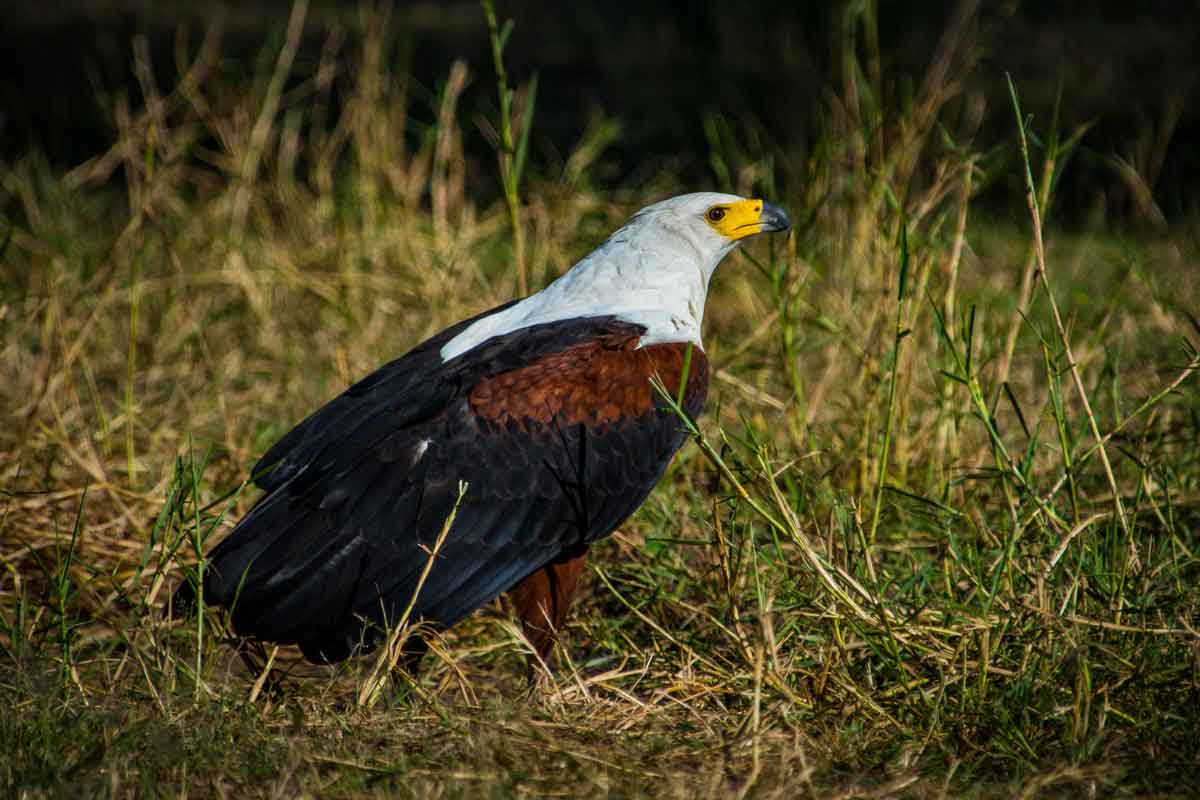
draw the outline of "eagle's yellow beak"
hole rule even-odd
[[[720,233],[730,239],[736,240],[761,233],[769,233],[787,231],[790,227],[790,221],[782,208],[759,199],[748,199],[710,209],[708,218],[711,225]],[[719,209],[718,213],[713,212]]]

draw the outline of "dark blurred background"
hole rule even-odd
[[[562,4],[498,0],[498,16],[517,22],[506,56],[513,84],[541,76],[532,143],[535,170],[563,157],[599,115],[621,123],[621,135],[605,154],[603,180],[617,186],[637,181],[650,170],[671,169],[698,188],[714,185],[704,121],[724,118],[745,141],[802,158],[813,147],[845,88],[847,48],[868,68],[877,56],[883,107],[899,107],[916,93],[958,4],[878,1],[874,24],[848,37],[847,20],[866,3],[779,2],[583,0]],[[1037,130],[1046,131],[1061,92],[1061,125],[1066,134],[1085,123],[1092,124],[1059,188],[1061,219],[1082,223],[1095,218],[1095,209],[1130,225],[1158,227],[1200,211],[1193,187],[1200,176],[1200,117],[1195,108],[1200,71],[1200,4],[1193,2],[1013,0],[981,3],[963,31],[961,112],[978,118],[968,129],[972,148],[1015,151],[1014,123],[1003,76],[1010,71]],[[160,86],[174,85],[177,36],[197,43],[209,26],[221,25],[222,70],[233,80],[268,68],[283,36],[291,4],[285,0],[195,2],[119,0],[10,1],[0,32],[0,158],[13,161],[34,149],[56,166],[70,167],[97,153],[113,140],[112,103],[119,94],[140,97],[133,69],[133,37],[144,34]],[[392,3],[388,32],[391,69],[413,76],[412,115],[431,119],[438,86],[455,58],[468,62],[474,77],[459,113],[467,120],[494,107],[494,83],[486,28],[476,0]],[[363,18],[356,0],[311,0],[296,72],[312,71],[332,30],[342,32],[345,64],[351,65]],[[1016,170],[986,187],[983,202],[1003,207],[1021,199]],[[491,157],[489,143],[469,124],[468,155]],[[490,159],[485,180],[477,183],[482,193],[495,181]]]

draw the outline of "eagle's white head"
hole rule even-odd
[[[628,223],[610,237],[609,242],[627,237],[636,237],[639,244],[667,249],[679,245],[691,246],[698,260],[707,266],[710,276],[717,263],[743,239],[760,233],[786,231],[791,225],[783,209],[759,199],[748,199],[728,194],[701,192],[673,197],[646,207],[635,214]]]
[[[701,344],[700,331],[709,280],[720,261],[744,239],[757,234],[786,231],[791,225],[783,209],[758,199],[748,199],[735,195],[703,192],[672,197],[641,209],[595,250],[546,287],[503,311],[481,318],[442,347],[443,361],[456,357],[489,338],[529,326],[575,318],[612,315],[647,328],[641,345],[665,342],[691,342]]]

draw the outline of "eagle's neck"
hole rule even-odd
[[[645,327],[641,345],[687,341],[702,346],[701,329],[709,281],[717,265],[733,246],[717,253],[707,253],[682,232],[660,230],[656,236],[646,236],[637,217],[568,271],[542,290],[497,313],[478,320],[444,345],[441,352],[444,361],[466,352],[489,338],[534,325],[576,318],[610,316]]]

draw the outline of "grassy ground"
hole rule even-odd
[[[852,62],[827,108],[828,135],[808,153],[774,152],[730,120],[711,119],[713,187],[678,186],[668,173],[616,190],[592,178],[615,126],[600,122],[559,164],[507,162],[502,201],[481,207],[468,193],[468,173],[495,169],[463,160],[465,69],[452,69],[431,108],[411,104],[404,79],[380,68],[382,42],[369,38],[350,72],[294,66],[287,38],[253,81],[222,82],[216,43],[182,55],[183,78],[165,88],[143,73],[143,98],[114,106],[114,147],[67,174],[29,158],[0,166],[3,254],[0,263],[0,661],[0,784],[16,796],[100,794],[503,796],[970,796],[1191,793],[1200,778],[1200,593],[1196,589],[1200,519],[1196,227],[1148,236],[1056,231],[1053,175],[1069,167],[1075,134],[1035,124],[1029,165],[1039,213],[987,219],[971,203],[980,186],[1025,175],[1017,123],[1008,152],[974,153],[953,77],[971,64],[951,36],[909,103],[888,102],[878,76]],[[522,672],[524,643],[502,609],[485,610],[438,641],[419,681],[396,678],[373,705],[357,702],[375,661],[314,669],[282,649],[261,673],[238,659],[216,614],[169,626],[158,611],[206,541],[221,535],[256,497],[240,485],[256,455],[311,409],[355,378],[451,322],[513,296],[523,275],[534,289],[561,272],[644,202],[696,188],[730,188],[783,202],[799,224],[786,243],[756,242],[718,272],[705,329],[716,377],[698,433],[636,516],[599,548],[553,672],[529,688]],[[531,92],[520,91],[509,114],[515,152]]]

